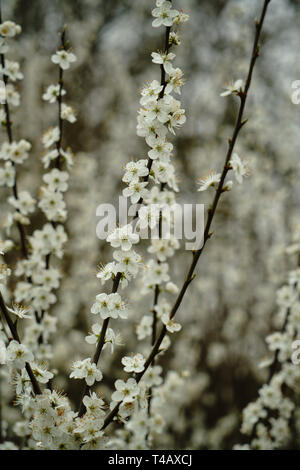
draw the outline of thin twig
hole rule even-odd
[[[58,119],[59,135],[59,139],[56,143],[56,148],[58,154],[54,162],[54,167],[59,170],[61,169],[61,155],[63,135],[63,122],[62,115],[63,95],[64,77],[64,73],[63,69],[59,66],[59,78],[58,80],[59,90],[57,98],[58,106]],[[61,46],[62,50],[67,50],[66,33],[66,27],[65,25],[60,35],[61,39]],[[42,323],[45,313],[44,309],[39,316],[36,311],[35,315],[38,324]],[[47,270],[50,268],[51,252],[45,256],[45,266]],[[42,344],[43,340],[43,334],[39,338],[39,343]],[[56,223],[52,221],[51,224],[54,229],[56,228]]]
[[[60,170],[61,162],[61,154],[63,134],[63,130],[62,107],[63,101],[62,97],[63,95],[64,77],[64,73],[63,69],[59,66],[59,82],[58,80],[59,88],[59,92],[57,100],[58,102],[58,112],[59,134],[59,139],[56,144],[58,155],[55,161],[55,167]],[[62,50],[66,50],[66,28],[65,26],[61,34],[61,44]]]

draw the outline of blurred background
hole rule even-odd
[[[239,433],[242,408],[256,397],[259,385],[266,379],[268,371],[258,366],[266,353],[265,336],[281,326],[273,319],[276,308],[276,291],[286,280],[287,269],[296,265],[295,257],[286,255],[286,247],[300,235],[299,206],[300,107],[291,102],[292,82],[300,79],[299,43],[300,5],[296,0],[272,0],[264,26],[261,54],[256,66],[246,111],[249,121],[239,136],[236,152],[250,164],[251,175],[243,185],[237,185],[222,199],[214,224],[214,236],[207,246],[197,270],[197,275],[178,313],[178,319],[185,326],[162,359],[165,376],[170,368],[182,376],[182,384],[174,392],[164,410],[168,430],[157,437],[156,448],[225,449],[243,440]],[[70,366],[74,359],[84,357],[93,350],[84,340],[91,324],[90,308],[96,295],[102,289],[95,275],[97,264],[109,262],[112,254],[110,248],[96,238],[96,208],[100,203],[116,202],[121,190],[122,167],[131,159],[145,157],[147,150],[144,140],[136,136],[136,114],[139,107],[139,91],[148,80],[159,79],[159,68],[151,63],[151,52],[163,47],[163,29],[151,27],[152,0],[51,0],[3,0],[3,17],[21,24],[24,33],[11,44],[10,56],[20,61],[25,78],[20,85],[22,104],[13,115],[16,139],[27,138],[33,145],[30,159],[25,163],[19,185],[37,197],[42,171],[42,134],[56,122],[56,110],[41,100],[46,86],[57,81],[57,70],[49,60],[59,43],[59,31],[67,24],[67,36],[79,61],[65,75],[68,103],[77,109],[77,124],[65,128],[64,147],[71,147],[76,156],[68,196],[69,219],[67,229],[70,236],[63,268],[66,275],[58,295],[59,301],[53,310],[59,320],[59,334],[55,340],[53,364],[60,370],[55,385],[68,391],[76,404],[79,399],[78,386],[67,379]],[[224,83],[246,77],[251,52],[255,18],[260,12],[263,0],[174,0],[174,6],[190,14],[190,21],[182,27],[182,44],[177,50],[177,64],[184,70],[186,83],[182,93],[182,106],[186,109],[187,123],[174,138],[176,166],[180,190],[178,202],[210,203],[212,193],[197,193],[196,180],[211,170],[221,171],[237,110],[238,98],[220,98]],[[111,356],[107,350],[102,366],[105,380],[100,384],[101,392],[108,400],[115,380],[122,376],[120,357],[136,349],[135,326],[141,316],[151,310],[152,296],[146,296],[136,302],[141,287],[138,282],[125,294],[133,310],[128,323],[120,325],[126,344]],[[172,280],[181,286],[191,255],[182,249],[172,262]],[[1,217],[5,215],[5,199],[1,193]],[[37,216],[35,229],[42,223]]]

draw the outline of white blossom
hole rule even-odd
[[[107,242],[110,243],[113,248],[121,248],[121,250],[127,251],[131,250],[133,244],[135,244],[139,242],[139,238],[138,234],[134,233],[133,230],[132,225],[129,224],[120,228],[115,229],[107,238]]]
[[[63,70],[67,70],[69,69],[71,64],[75,62],[77,59],[75,55],[71,52],[64,50],[60,50],[62,51],[57,51],[56,54],[52,55],[51,59],[54,64],[58,64]]]
[[[61,92],[61,96],[65,96],[66,94],[66,90],[60,90],[60,86],[58,85],[50,85],[45,92],[42,97],[43,97],[43,100],[47,101],[50,103],[55,103],[57,100]]]
[[[8,37],[11,38],[21,33],[21,26],[20,26],[15,23],[11,21],[4,21],[4,22],[0,24],[0,35],[4,37]]]
[[[116,390],[112,395],[112,400],[116,401],[117,402],[121,401],[125,403],[133,401],[138,393],[139,389],[136,380],[132,378],[129,378],[126,382],[120,379],[115,382],[115,386]]]
[[[172,26],[174,19],[178,14],[178,10],[172,9],[172,3],[168,1],[162,1],[164,2],[159,2],[157,8],[156,8],[152,10],[152,14],[156,19],[152,22],[152,26],[154,27],[165,26],[169,27]]]
[[[244,85],[244,81],[242,79],[238,79],[238,80],[230,82],[227,86],[226,84],[226,90],[219,95],[223,97],[232,94],[236,94],[241,91]]]
[[[220,182],[221,176],[221,174],[220,173],[216,173],[212,171],[208,175],[204,177],[199,180],[199,187],[198,191],[204,191],[208,189],[210,187],[216,187],[216,185]]]
[[[10,362],[12,366],[21,369],[25,367],[25,363],[29,363],[33,361],[34,357],[32,353],[28,348],[26,345],[18,343],[17,341],[13,340],[9,343],[9,344],[7,348],[6,355],[6,359],[9,364]]]
[[[165,313],[167,314],[162,315],[162,321],[166,327],[167,331],[168,331],[171,333],[177,332],[181,330],[182,326],[178,323],[176,323],[172,318],[171,320],[169,314]]]
[[[88,386],[92,386],[96,381],[101,381],[103,376],[101,370],[97,368],[96,364],[92,363],[90,357],[81,361],[76,361],[72,366],[72,371],[69,378],[81,379],[85,379]]]
[[[233,170],[236,178],[237,182],[241,184],[243,182],[243,178],[248,176],[248,169],[245,164],[244,164],[236,153],[234,153],[229,163]]]
[[[142,354],[138,353],[133,356],[132,357],[128,356],[123,357],[121,361],[124,367],[124,371],[127,372],[133,372],[138,373],[143,371],[144,369],[145,359]]]

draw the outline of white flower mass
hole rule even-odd
[[[0,450],[194,450],[299,450],[300,435],[300,274],[299,109],[292,94],[297,92],[300,6],[295,0],[212,1],[142,0],[108,2],[104,0],[41,2],[24,13],[24,1],[4,1],[0,3],[0,371]],[[200,231],[197,217],[192,214],[195,204],[204,208],[204,226],[200,246],[185,250],[185,239],[192,240],[184,218],[180,236],[175,230],[179,207],[190,210],[194,233]],[[99,206],[119,205],[117,224],[108,223],[102,240],[96,230]],[[175,209],[169,221],[170,236],[165,236],[166,210]],[[124,219],[119,201],[128,208],[128,217]]]

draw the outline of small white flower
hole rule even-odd
[[[74,155],[71,149],[69,147],[67,150],[61,149],[61,156],[63,157],[68,168],[72,167],[73,163]]]
[[[51,172],[44,175],[43,178],[44,182],[50,186],[52,190],[62,192],[66,191],[68,189],[68,185],[67,182],[69,178],[69,174],[67,172],[61,171],[55,168],[55,169],[51,170]]]
[[[167,301],[165,298],[160,298],[159,302],[154,308],[154,309],[157,314],[158,318],[163,318],[161,317],[165,314],[169,314],[169,313],[171,310],[171,306]]]
[[[163,353],[170,347],[171,343],[170,337],[166,335],[163,340],[159,348],[159,352],[162,352]]]
[[[231,190],[233,186],[233,181],[231,180],[229,180],[224,184],[223,191],[227,191],[227,192],[231,191]]]
[[[105,402],[100,397],[99,398],[95,392],[91,392],[89,396],[87,395],[83,398],[83,402],[86,408],[87,412],[95,417],[100,417],[105,415]]]
[[[44,287],[50,291],[53,289],[57,289],[59,286],[61,276],[62,278],[61,274],[58,269],[48,267],[48,269],[38,268],[32,273],[32,278],[35,284],[38,284]]]
[[[20,63],[7,60],[6,60],[4,70],[2,67],[2,73],[7,76],[10,80],[14,82],[18,80],[22,80],[24,77],[23,73],[21,73],[20,68]]]
[[[175,18],[173,22],[176,25],[180,25],[188,21],[189,19],[189,15],[181,11],[178,14]]]
[[[139,341],[144,339],[152,334],[153,317],[149,315],[145,315],[137,326],[136,329],[137,336]]]
[[[145,229],[149,228],[154,229],[157,225],[159,221],[160,211],[159,212],[159,207],[155,205],[151,205],[149,206],[142,206],[138,213],[139,218],[138,223],[140,229]]]
[[[95,314],[99,314],[100,313],[106,317],[105,315],[109,313],[109,305],[108,298],[109,298],[108,294],[104,293],[103,293],[96,296],[96,301],[93,305],[91,309],[91,313]]]
[[[137,135],[143,137],[147,139],[151,136],[154,137],[159,137],[161,138],[166,136],[167,132],[167,128],[157,119],[155,119],[155,114],[151,115],[151,111],[145,109],[141,109],[138,115]],[[164,119],[168,120],[168,114],[164,114]]]
[[[114,293],[109,295],[104,293],[102,293],[96,296],[96,301],[93,305],[91,309],[91,313],[96,314],[100,314],[102,319],[104,320],[108,318],[112,318],[116,319],[119,317],[125,319],[127,318],[127,309],[125,304],[121,297],[118,293]]]
[[[235,94],[239,93],[242,89],[244,85],[244,81],[241,79],[236,80],[238,81],[233,82],[233,81],[231,82],[227,85],[225,87],[226,90],[219,95],[223,97],[231,94]]]
[[[61,116],[62,120],[66,120],[71,123],[75,123],[77,120],[75,113],[72,107],[71,106],[67,106],[64,102],[62,105]]]
[[[123,299],[121,297],[118,293],[114,293],[109,295],[109,305],[110,315],[114,318],[118,318],[127,319],[128,315],[128,314],[125,302],[121,300]]]
[[[175,129],[178,128],[182,127],[186,121],[185,110],[183,109],[176,109],[175,111],[170,114],[169,118],[168,127],[171,133],[172,132],[175,136]]]
[[[233,170],[237,181],[241,185],[243,181],[243,178],[248,176],[249,172],[248,168],[247,167],[241,160],[239,156],[235,153],[232,156],[231,161],[230,159],[229,164]]]
[[[160,93],[163,89],[163,87],[157,80],[153,80],[150,84],[143,89],[141,93],[142,98],[140,100],[140,104],[143,106],[147,106],[148,103],[152,101],[157,101],[158,98]]]
[[[6,21],[0,24],[0,35],[4,37],[8,37],[11,38],[22,32],[21,26],[20,26],[15,23],[11,21]]]
[[[277,332],[274,333],[266,337],[266,341],[268,345],[270,350],[273,351],[279,350],[285,347],[287,342],[287,338],[286,337],[283,333]]]
[[[170,279],[168,272],[170,266],[166,263],[159,263],[152,259],[148,262],[146,274],[145,277],[145,282],[149,285],[160,285],[164,282],[168,282]]]
[[[7,307],[7,310],[15,315],[19,318],[21,319],[28,318],[32,318],[31,309],[30,307],[24,307],[18,304],[14,304],[13,303],[12,308]]]
[[[163,323],[166,327],[167,331],[168,331],[171,333],[177,332],[181,330],[182,326],[178,323],[176,323],[172,318],[171,320],[169,314],[165,313],[162,317],[161,319]]]
[[[145,359],[142,354],[138,353],[131,357],[127,356],[123,357],[121,361],[124,366],[124,371],[129,373],[133,372],[138,373],[143,371],[144,369]]]
[[[147,144],[153,149],[148,152],[149,157],[153,160],[159,159],[163,160],[167,160],[170,156],[171,153],[173,149],[173,145],[169,142],[163,137],[154,137],[150,136],[147,140]]]
[[[53,190],[42,186],[41,191],[42,195],[39,203],[38,202],[38,207],[44,212],[48,220],[60,222],[65,220],[67,214],[66,211],[66,205],[62,193]]]
[[[49,382],[53,377],[53,375],[50,371],[49,373],[46,368],[42,367],[39,366],[35,364],[31,364],[33,373],[39,383],[45,384]]]
[[[60,135],[60,131],[58,127],[54,127],[56,128],[50,128],[44,135],[42,139],[42,142],[44,146],[46,149],[50,148],[53,144],[59,141]]]
[[[6,87],[6,99],[7,103],[12,105],[13,106],[18,107],[20,104],[20,94],[16,91],[15,87],[11,84],[7,84]]]
[[[29,151],[31,150],[31,143],[23,139],[22,140],[18,142],[14,142],[10,145],[9,152],[9,159],[13,161],[13,162],[17,164],[21,164],[27,159],[29,155]]]
[[[5,39],[0,37],[0,54],[6,54],[8,52],[9,48],[6,43]]]
[[[45,169],[49,168],[50,165],[52,161],[56,159],[59,155],[59,153],[57,149],[52,149],[54,150],[51,150],[45,154],[43,155],[42,160]]]
[[[28,348],[28,347],[14,340],[9,343],[9,344],[7,348],[7,353],[6,358],[8,363],[10,363],[11,362],[14,367],[22,369],[25,365],[25,364],[30,362],[33,361],[34,357],[32,353]]]
[[[6,264],[1,264],[0,267],[0,282],[5,283],[11,274],[11,271]]]
[[[174,254],[174,247],[170,244],[170,240],[157,239],[153,239],[152,241],[151,239],[151,245],[152,246],[148,247],[148,252],[156,255],[158,260],[162,262],[166,261],[166,259],[173,256]]]
[[[120,247],[122,251],[127,251],[131,250],[133,244],[137,244],[139,241],[139,234],[133,233],[133,229],[131,224],[127,225],[116,229],[107,237],[107,242],[110,243],[113,248],[118,248]]]
[[[171,294],[177,294],[179,291],[178,287],[177,286],[177,285],[172,282],[168,282],[166,285],[166,291],[170,293]]]
[[[0,238],[0,254],[3,255],[11,250],[14,246],[13,242],[10,240],[1,240]]]
[[[18,210],[25,216],[35,211],[35,204],[36,202],[31,196],[28,191],[21,191],[18,195],[18,199],[12,196],[8,200],[9,203]]]
[[[143,377],[143,382],[145,382],[146,383],[148,387],[157,386],[161,385],[163,381],[161,375],[162,371],[162,367],[160,365],[156,365],[158,366],[149,367],[145,373]]]
[[[116,273],[116,264],[113,262],[111,262],[104,266],[100,266],[99,268],[99,272],[98,272],[96,277],[100,279],[101,279],[101,283],[103,284],[107,281],[111,279]]]
[[[50,85],[42,96],[43,100],[47,101],[52,104],[56,102],[59,96],[60,90],[60,85]],[[61,95],[62,96],[66,95],[66,91],[64,90],[62,90]]]
[[[112,328],[108,328],[105,337],[105,343],[103,347],[104,350],[107,346],[110,347],[111,353],[112,355],[114,352],[115,345],[116,346],[124,346],[123,337],[121,333],[115,333]]]
[[[114,346],[120,346],[123,344],[122,335],[119,333],[115,334],[113,330],[114,329],[108,328],[106,332],[105,339],[105,343],[103,347],[103,349],[107,346],[111,346],[111,353],[115,352],[114,351]],[[89,344],[96,344],[99,340],[102,328],[102,324],[97,323],[92,326],[92,333],[85,338],[86,342]]]
[[[116,390],[112,395],[112,400],[117,402],[121,401],[125,403],[134,401],[135,398],[139,391],[139,389],[136,380],[132,378],[128,378],[127,383],[120,379],[115,382],[115,386]]]
[[[208,175],[200,179],[198,183],[199,184],[199,188],[198,191],[204,191],[208,189],[210,187],[214,187],[219,183],[221,178],[221,174],[220,173],[216,173],[212,171],[208,174]]]
[[[292,285],[297,285],[299,288],[300,284],[300,268],[296,268],[298,269],[289,272],[289,284]]]
[[[51,59],[53,63],[57,64],[64,70],[66,70],[70,68],[71,63],[73,63],[77,60],[76,56],[73,53],[63,50],[59,51],[57,51],[56,54],[52,55]]]
[[[128,187],[123,190],[123,196],[127,198],[131,198],[132,205],[133,204],[135,204],[142,199],[147,195],[147,190],[145,189],[148,184],[148,182],[140,182],[136,180],[133,180],[129,185]]]
[[[173,59],[177,56],[173,53],[167,53],[169,54],[163,53],[158,53],[154,52],[151,54],[152,58],[152,62],[156,64],[160,64],[163,65],[166,72],[166,73],[170,74],[173,70],[172,63]]]
[[[288,308],[292,306],[292,305],[295,301],[297,297],[297,294],[292,286],[284,286],[278,290],[277,293],[277,303],[279,306]]]
[[[172,26],[174,19],[179,13],[177,10],[173,9],[172,10],[172,6],[171,2],[167,1],[162,1],[164,2],[159,2],[159,6],[156,8],[152,10],[152,14],[156,19],[152,22],[152,26],[155,27],[164,26],[168,27]]]
[[[76,361],[72,366],[73,370],[70,375],[70,378],[81,379],[85,379],[88,386],[92,386],[96,381],[101,381],[103,377],[102,373],[95,363],[92,363],[90,358],[80,361]]]
[[[116,271],[119,272],[123,272],[128,273],[131,275],[136,276],[139,270],[139,265],[141,261],[141,257],[134,251],[132,250],[124,252],[125,251],[114,251],[113,256],[117,263],[115,267]]]
[[[31,303],[32,307],[39,311],[42,310],[48,310],[50,306],[51,305],[55,303],[57,299],[55,295],[53,293],[43,286],[37,286],[32,289],[32,296],[34,297]]]
[[[5,162],[5,163],[4,167],[0,168],[0,186],[6,185],[8,187],[13,187],[15,182],[15,169],[13,165],[10,161]]]
[[[123,182],[130,184],[133,182],[135,182],[139,181],[139,178],[146,177],[149,173],[149,171],[147,167],[147,160],[140,160],[136,162],[130,162],[126,165],[125,170],[126,170],[124,175],[122,179]]]
[[[168,82],[168,84],[166,88],[166,93],[167,93],[171,90],[172,90],[176,93],[181,94],[181,88],[184,84],[183,77],[183,71],[179,68],[173,68],[170,72]]]
[[[165,100],[165,98],[162,99],[157,101],[151,101],[149,102],[145,111],[145,117],[148,122],[153,122],[151,121],[158,120],[161,124],[165,124],[168,121],[169,117],[169,113],[168,104]]]

